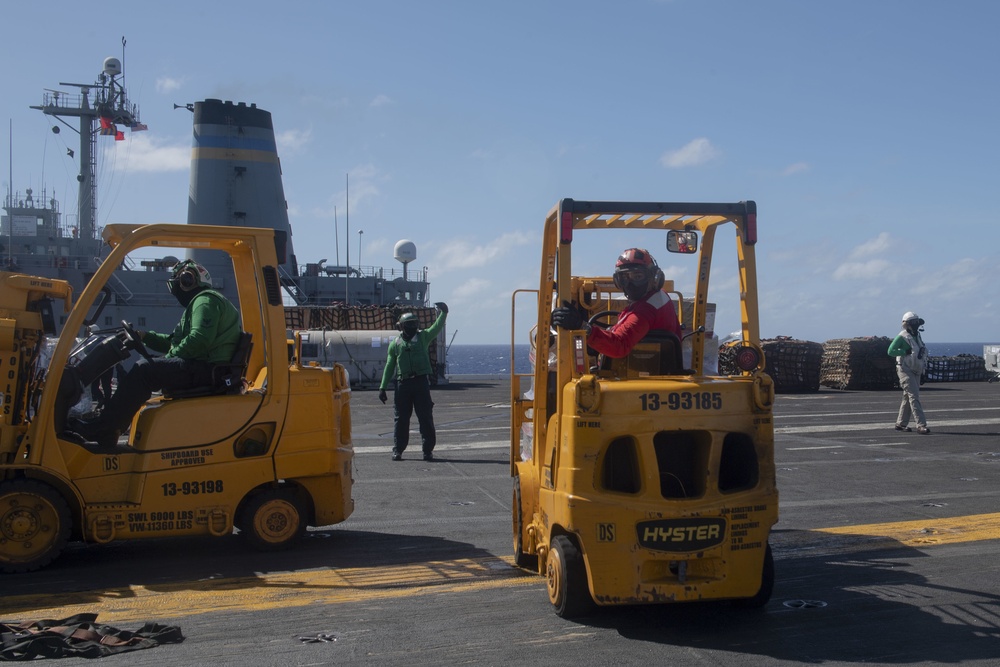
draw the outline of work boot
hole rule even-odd
[[[917,431],[918,434],[929,434],[932,432],[931,431],[928,427],[924,426],[918,426]]]
[[[94,440],[101,448],[108,449],[115,448],[118,444],[119,438],[122,433],[118,430],[113,428],[109,428],[98,431],[94,435]]]
[[[402,460],[402,453],[395,449],[393,449],[392,452],[392,460],[394,461],[398,461]]]
[[[87,420],[76,418],[70,418],[67,422],[66,429],[79,435],[86,441],[91,443],[95,443],[102,448],[112,448],[116,446],[121,433],[118,429],[105,426],[100,419]]]
[[[426,450],[423,454],[423,460],[426,461],[433,461],[433,456],[432,452]]]

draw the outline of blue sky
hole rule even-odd
[[[2,111],[13,128],[12,151],[5,132],[1,145],[14,167],[0,169],[4,189],[53,189],[66,211],[76,210],[76,164],[65,155],[71,133],[51,134],[49,117],[27,108],[60,82],[93,82],[106,56],[121,57],[121,37],[126,37],[126,84],[148,130],[101,149],[98,224],[186,220],[192,114],[171,106],[213,98],[254,103],[272,113],[299,262],[334,257],[335,208],[343,262],[347,179],[349,174],[351,264],[361,239],[361,264],[395,266],[393,244],[411,239],[432,280],[431,299],[450,303],[449,334],[456,344],[508,342],[512,290],[537,286],[543,217],[560,198],[665,201],[757,201],[759,213],[758,263],[762,337],[787,336],[810,340],[896,334],[903,311],[916,310],[926,321],[926,341],[1000,342],[1000,206],[1000,58],[997,54],[1000,4],[989,0],[841,0],[837,2],[672,0],[338,1],[136,3],[120,8],[57,0],[40,9],[29,3],[3,3],[6,30],[0,46],[5,81]],[[634,242],[614,237],[580,250],[574,267],[609,274],[617,253]],[[693,269],[651,244],[652,252],[681,291],[691,291]],[[721,298],[716,328],[721,335],[739,326]],[[720,287],[733,286],[729,267],[715,272]]]

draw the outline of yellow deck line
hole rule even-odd
[[[513,567],[511,558],[477,558],[394,566],[328,569],[262,574],[258,576],[138,586],[87,592],[14,596],[1,599],[3,621],[66,617],[79,613],[99,613],[100,622],[163,621],[204,613],[260,611],[317,604],[326,605],[444,593],[465,593],[512,586],[545,585],[542,578]],[[1000,513],[825,528],[799,531],[778,531],[770,537],[778,559],[901,547],[915,548],[994,539],[1000,539]]]
[[[25,621],[43,618],[63,618],[80,613],[98,613],[100,622],[124,622],[183,618],[202,613],[245,612],[319,604],[326,605],[378,599],[408,597],[431,593],[455,593],[529,584],[541,581],[537,576],[513,567],[512,559],[485,558],[438,561],[401,567],[395,566],[298,571],[246,577],[184,582],[71,593],[16,596],[0,599],[3,620]]]
[[[1000,538],[1000,512],[938,519],[927,519],[819,529],[822,533],[841,535],[862,535],[887,537],[908,546],[925,546],[996,539]]]
[[[813,529],[806,531],[779,531],[771,535],[771,543],[778,557],[784,552],[811,552],[815,554],[841,553],[869,549],[882,549],[904,547],[915,548],[967,542],[1000,539],[1000,513],[990,513],[937,519],[926,519]]]

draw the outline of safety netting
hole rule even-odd
[[[765,371],[771,376],[777,393],[799,393],[818,392],[820,384],[820,372],[823,358],[824,346],[820,343],[779,336],[774,339],[767,339],[760,341],[765,357]]]
[[[984,357],[966,354],[944,357],[929,357],[925,373],[927,382],[945,382],[984,381],[990,378],[990,374],[986,369]]]
[[[286,328],[293,330],[338,330],[347,331],[394,330],[399,317],[404,313],[412,312],[417,315],[421,328],[429,327],[436,319],[438,312],[436,308],[392,305],[384,306],[352,306],[337,304],[323,307],[295,306],[285,308]]]
[[[760,341],[766,360],[765,370],[774,380],[776,393],[816,392],[821,386],[844,390],[887,390],[899,388],[895,358],[887,354],[892,338],[874,336],[845,339],[833,339],[822,343],[780,337]],[[921,383],[988,381],[992,376],[983,357],[969,354],[962,354],[955,356],[930,356]],[[722,346],[719,355],[719,371],[721,375],[736,375],[740,373],[735,361],[735,348]]]

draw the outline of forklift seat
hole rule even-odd
[[[245,377],[252,349],[252,334],[248,332],[241,332],[236,349],[229,363],[216,364],[212,373],[212,384],[180,390],[164,391],[163,397],[169,399],[244,393]]]
[[[663,330],[653,330],[637,343],[626,357],[614,358],[603,356],[600,371],[610,371],[612,376],[624,379],[634,379],[642,377],[664,375],[691,374],[684,367],[680,338],[676,334]]]

